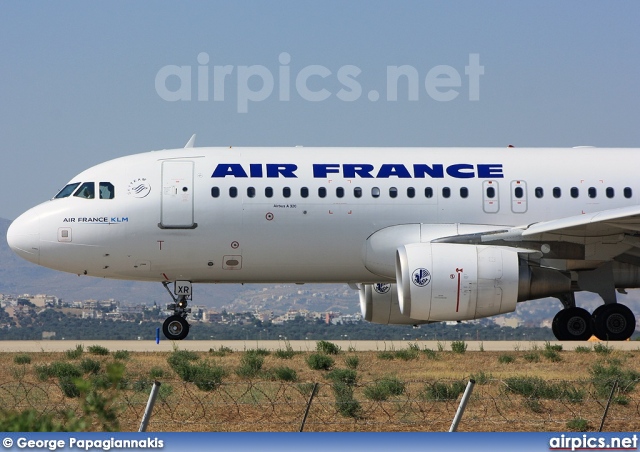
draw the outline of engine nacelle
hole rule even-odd
[[[359,290],[361,312],[365,320],[369,322],[381,324],[410,325],[429,323],[428,321],[413,319],[401,313],[398,301],[398,293],[396,284],[381,283],[375,284],[362,284]]]
[[[511,312],[515,310],[518,298],[520,275],[518,251],[506,247],[439,243],[416,243],[398,247],[396,254],[396,272],[399,309],[404,317],[426,321],[444,321],[467,320]]]

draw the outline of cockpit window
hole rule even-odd
[[[77,197],[88,199],[94,199],[95,197],[95,184],[92,182],[86,182],[81,185],[79,189],[75,192],[74,196]]]
[[[99,185],[99,191],[100,199],[113,199],[115,196],[115,190],[113,184],[112,184],[108,182],[100,182]]]
[[[61,190],[59,192],[54,198],[55,199],[64,198],[69,197],[80,184],[81,183],[73,183],[67,185]]]

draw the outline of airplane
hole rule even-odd
[[[553,318],[552,329],[557,340],[628,340],[635,331],[636,318],[630,309],[617,301],[617,292],[640,287],[640,186],[634,165],[640,149],[604,148],[312,148],[194,147],[195,134],[183,148],[142,153],[103,162],[76,175],[51,199],[28,210],[13,221],[6,235],[10,248],[22,258],[45,267],[91,277],[161,282],[172,298],[162,332],[170,340],[186,339],[190,328],[188,318],[194,283],[346,283],[359,292],[361,312],[367,321],[384,324],[420,325],[434,322],[470,320],[513,312],[519,302],[548,297],[559,298],[563,307]],[[576,305],[575,293],[581,291],[597,293],[604,302],[591,313]]]

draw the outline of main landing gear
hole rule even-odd
[[[611,303],[600,306],[591,314],[584,309],[575,306],[575,297],[573,293],[563,295],[560,299],[565,308],[557,313],[552,322],[552,331],[557,339],[563,341],[582,341],[587,340],[593,335],[604,341],[621,341],[629,339],[635,330],[636,322],[634,314],[627,306],[617,303]]]
[[[167,305],[167,310],[173,310],[174,314],[168,317],[163,324],[163,333],[167,339],[174,340],[181,340],[186,338],[189,332],[190,326],[186,319],[187,315],[191,312],[191,308],[187,308],[188,302],[188,295],[179,295],[176,297],[171,291],[168,286],[170,282],[163,282],[162,284],[172,297],[173,301],[174,302]]]

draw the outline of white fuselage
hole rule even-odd
[[[377,231],[390,226],[406,224],[428,224],[447,234],[488,230],[533,223],[638,204],[639,189],[634,161],[638,160],[638,149],[358,148],[187,148],[140,154],[117,159],[92,167],[73,178],[70,183],[96,183],[96,195],[91,199],[72,195],[42,203],[21,215],[11,226],[7,236],[11,247],[23,257],[41,265],[73,273],[110,278],[153,281],[184,280],[195,282],[369,282],[392,281],[367,269],[364,258],[367,239]],[[99,199],[99,183],[109,183],[115,191],[110,199]],[[392,266],[396,256],[388,255]]]

